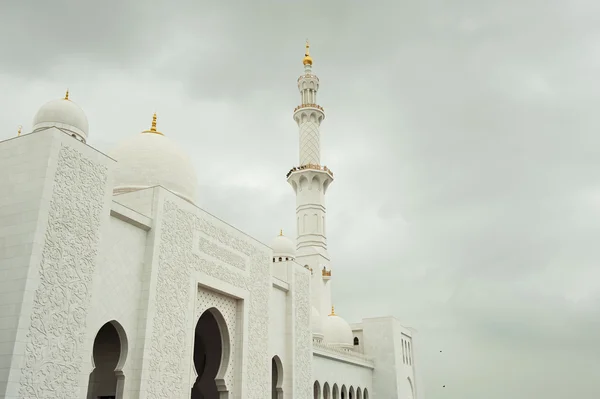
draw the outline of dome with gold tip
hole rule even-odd
[[[331,314],[325,319],[323,327],[324,331],[324,341],[331,345],[349,349],[353,348],[353,334],[350,325],[342,318],[336,314],[333,305],[332,307]]]
[[[306,42],[306,47],[305,56],[303,60],[303,64],[306,65],[311,65],[313,64],[313,60],[311,56],[310,55],[309,50],[310,46],[308,40]]]
[[[189,156],[173,141],[157,130],[156,121],[156,114],[154,114],[151,128],[120,143],[108,154],[118,162],[115,171],[113,194],[117,195],[156,186],[161,186],[189,202],[195,203],[198,184],[196,172]]]
[[[294,242],[289,238],[284,235],[282,229],[279,235],[272,240],[271,244],[271,248],[273,252],[273,257],[276,258],[280,257],[283,259],[290,258],[293,260],[296,256],[296,246]]]
[[[55,127],[85,142],[88,136],[89,126],[87,117],[82,109],[75,103],[69,99],[69,91],[67,90],[64,98],[53,100],[45,104],[39,109],[34,118],[32,131],[34,132],[43,130],[47,128]]]

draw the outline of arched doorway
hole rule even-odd
[[[348,399],[347,390],[346,386],[344,385],[342,385],[341,394],[341,399]]]
[[[283,399],[283,368],[281,360],[277,355],[272,358],[272,383],[271,389],[272,393],[271,395],[272,399]]]
[[[191,391],[191,399],[218,399],[225,388],[220,376],[224,375],[228,362],[229,354],[227,350],[229,346],[229,337],[224,319],[217,309],[212,308],[205,311],[198,320],[195,331],[193,358],[194,366],[196,371],[197,377]]]
[[[109,399],[121,399],[123,395],[125,377],[122,370],[127,354],[127,340],[125,332],[121,325],[115,321],[111,321],[102,326],[95,337],[92,354],[94,367],[89,379],[87,399],[95,399],[99,397]]]

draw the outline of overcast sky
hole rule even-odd
[[[295,80],[301,73],[305,38],[310,38],[315,72],[322,80],[318,100],[328,115],[322,126],[322,159],[337,175],[327,197],[329,246],[334,271],[333,290],[337,313],[352,323],[369,316],[393,315],[417,331],[415,347],[420,393],[431,399],[600,398],[600,319],[600,58],[600,3],[596,0],[511,0],[319,1],[176,2],[114,1],[2,1],[0,8],[0,139],[14,136],[20,123],[27,133],[36,110],[46,101],[63,96],[66,88],[87,113],[90,125],[89,144],[103,151],[149,127],[153,111],[158,113],[159,130],[188,150],[195,162],[201,186],[199,206],[266,243],[280,231],[295,232],[295,200],[284,174],[298,162],[298,135],[291,111],[300,102]]]

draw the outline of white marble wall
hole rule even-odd
[[[371,399],[376,397],[370,394],[372,389],[373,368],[362,365],[354,364],[350,362],[341,355],[339,359],[327,358],[316,354],[313,358],[313,378],[318,384],[321,391],[321,395],[318,399],[324,398],[324,388],[327,383],[332,390],[336,383],[340,390],[345,386],[348,393],[352,387],[355,393],[360,389],[361,393],[366,389]],[[357,395],[353,395],[353,399],[357,399]],[[378,396],[382,398],[388,398],[384,396]],[[333,395],[328,398],[332,399]]]
[[[22,202],[12,211],[7,211],[0,227],[10,226],[10,215],[14,212],[21,213],[14,224],[25,230],[14,247],[3,245],[5,259],[18,258],[4,263],[3,268],[19,270],[11,284],[0,287],[0,294],[10,294],[5,298],[13,301],[6,318],[4,335],[5,352],[0,365],[5,382],[0,385],[0,392],[7,398],[74,398],[79,396],[86,342],[87,316],[91,306],[92,283],[101,246],[102,229],[108,224],[112,183],[109,172],[115,161],[56,129],[52,128],[41,132],[16,138],[0,144],[0,152],[7,167],[0,169],[9,204],[13,201]]]
[[[291,335],[288,326],[288,318],[287,309],[289,285],[277,281],[271,290],[269,327],[269,347],[271,359],[276,356],[280,359],[282,366],[281,387],[285,398],[292,398],[290,393],[293,385],[293,379],[291,373],[292,360],[290,357],[290,341]],[[281,263],[277,266],[285,267]]]
[[[144,258],[146,249],[147,231],[130,223],[121,220],[113,216],[104,234],[106,238],[103,243],[101,256],[94,277],[92,301],[92,311],[88,316],[88,340],[86,348],[91,351],[97,333],[104,324],[110,322],[116,323],[122,330],[121,345],[121,363],[120,368],[124,376],[124,394],[123,399],[130,399],[137,398],[139,394],[141,361],[139,347],[142,342],[138,342],[139,310],[143,290]],[[84,381],[87,382],[86,377],[93,369],[91,352],[86,358]]]
[[[154,243],[148,266],[151,270],[149,281],[149,293],[145,327],[145,341],[142,371],[141,396],[149,398],[183,398],[189,396],[191,361],[191,351],[195,321],[193,317],[194,288],[200,284],[217,289],[240,300],[243,311],[241,319],[243,336],[238,377],[245,377],[235,383],[235,391],[230,393],[233,398],[263,398],[270,387],[270,355],[268,345],[269,305],[272,255],[270,249],[209,214],[182,200],[163,189],[159,189],[158,204],[155,208],[153,235]]]
[[[360,346],[378,360],[376,374],[388,378],[384,368],[392,365],[394,374],[382,385],[371,386],[373,370],[366,362],[353,363],[342,357],[313,356],[311,318],[311,272],[292,261],[273,271],[271,250],[259,242],[160,187],[112,197],[111,169],[115,161],[55,129],[0,142],[0,274],[0,398],[85,398],[89,374],[93,370],[92,349],[97,332],[106,322],[114,323],[122,337],[122,358],[118,367],[125,377],[123,399],[152,398],[188,398],[193,378],[193,333],[199,310],[206,305],[235,309],[235,320],[226,318],[234,348],[230,373],[222,379],[232,398],[265,398],[271,390],[271,359],[277,355],[283,363],[283,398],[313,398],[313,381],[325,384],[368,389],[372,398],[406,390],[406,384],[414,375],[412,364],[398,367],[398,327],[392,321],[365,321]],[[320,269],[314,269],[315,278],[322,278]]]
[[[372,398],[380,398],[417,399],[417,393],[414,387],[415,375],[414,363],[408,360],[406,348],[403,353],[403,342],[407,343],[412,341],[410,330],[406,329],[393,317],[363,319],[362,326],[363,339],[362,343],[364,354],[373,358],[374,362],[377,366],[373,373],[373,383]]]
[[[22,344],[16,344],[17,332],[22,340],[27,331],[24,327],[19,330],[19,323],[24,294],[28,281],[29,268],[32,263],[39,263],[43,233],[38,231],[38,225],[43,224],[40,206],[42,197],[46,197],[44,207],[48,209],[49,186],[53,181],[54,176],[47,174],[48,163],[53,150],[51,144],[54,139],[52,135],[47,135],[37,140],[30,134],[0,142],[0,397],[5,397],[9,375],[13,371],[11,386],[8,395],[16,398],[18,386],[15,373],[23,354]],[[13,358],[15,351],[19,359]]]

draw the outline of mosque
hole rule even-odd
[[[0,141],[0,397],[9,399],[114,399],[223,399],[308,398],[322,399],[417,399],[411,332],[392,317],[366,318],[352,325],[335,312],[331,289],[336,273],[344,273],[343,267],[336,269],[327,249],[325,196],[335,176],[321,161],[320,126],[326,114],[316,101],[320,83],[314,72],[307,42],[303,74],[296,80],[302,103],[292,112],[299,131],[299,163],[285,176],[296,197],[297,231],[293,239],[279,233],[268,246],[197,207],[197,174],[189,157],[168,134],[159,131],[155,114],[150,128],[121,142],[107,156],[88,144],[89,123],[84,112],[68,95],[41,106],[29,132]]]

